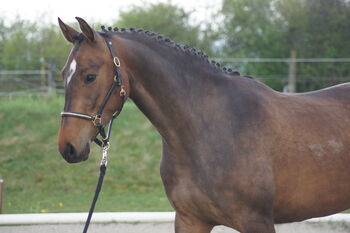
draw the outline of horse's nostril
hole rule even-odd
[[[72,144],[71,143],[67,143],[67,150],[68,150],[70,154],[74,154],[75,152],[75,150]]]
[[[74,147],[72,143],[68,142],[66,144],[63,152],[62,155],[65,160],[70,163],[77,163],[85,160],[88,158],[89,150],[90,152],[89,144],[86,144],[86,145],[81,151],[75,147]]]
[[[66,145],[64,152],[64,154],[67,159],[71,159],[75,157],[76,153],[76,151],[73,145],[72,145],[69,141]]]

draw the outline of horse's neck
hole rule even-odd
[[[196,115],[196,111],[199,112],[198,108],[204,103],[200,102],[202,95],[206,95],[209,91],[206,90],[208,83],[204,82],[201,77],[197,77],[198,72],[188,71],[188,67],[182,67],[177,62],[176,57],[172,60],[161,53],[156,52],[148,47],[130,41],[124,57],[128,70],[130,82],[130,97],[138,107],[142,111],[158,130],[163,137],[172,140],[177,137],[185,137],[190,133],[195,133],[193,128]],[[179,75],[178,68],[184,73]]]

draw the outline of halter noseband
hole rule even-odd
[[[115,52],[112,45],[112,42],[106,33],[102,32],[101,35],[103,36],[109,50],[113,59],[113,62],[115,66],[115,70],[114,74],[113,83],[107,94],[104,99],[103,103],[95,116],[90,115],[82,113],[65,111],[61,113],[61,117],[74,117],[86,120],[92,121],[93,125],[98,128],[100,134],[102,138],[101,140],[96,137],[94,138],[94,142],[100,146],[104,147],[108,146],[113,121],[121,112],[123,107],[126,100],[126,92],[124,88],[123,82],[123,78],[120,71],[120,61]],[[113,114],[111,119],[108,124],[108,129],[106,134],[105,128],[102,123],[102,115],[105,108],[111,97],[114,93],[117,87],[121,87],[120,91],[121,103],[117,111]]]

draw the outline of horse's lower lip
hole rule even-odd
[[[66,160],[67,162],[72,164],[73,163],[79,163],[86,160],[85,158],[81,159],[82,158],[75,158],[77,159]]]

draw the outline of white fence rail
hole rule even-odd
[[[84,223],[86,219],[88,213],[49,213],[45,214],[4,214],[0,215],[0,225],[11,225],[44,224],[63,224]],[[92,223],[133,223],[137,222],[142,223],[150,223],[173,222],[175,218],[175,212],[104,212],[102,213],[94,213],[92,219]],[[350,223],[350,214],[334,214],[334,215],[306,220],[308,222],[331,222],[338,223],[345,222]]]
[[[220,62],[241,63],[248,63],[252,62],[257,63],[271,63],[279,62],[277,63],[283,62],[288,63],[292,62],[303,63],[339,63],[350,62],[350,58],[216,58],[213,60],[216,60]]]
[[[62,88],[60,84],[60,81],[57,77],[57,70],[2,70],[0,73],[0,96],[21,96],[41,94],[55,92],[62,92]]]

